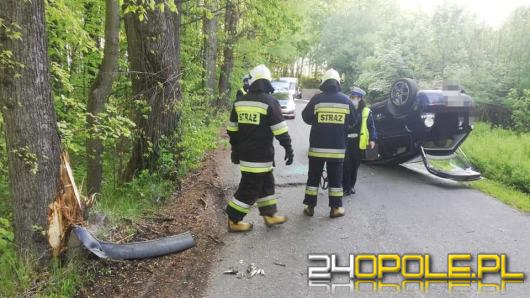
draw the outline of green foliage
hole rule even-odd
[[[530,89],[526,89],[521,92],[521,94],[516,90],[512,89],[508,95],[508,102],[512,108],[512,120],[514,124],[514,129],[521,132],[530,132]]]
[[[3,136],[4,126],[2,117],[0,117],[0,217],[6,217],[10,212],[9,196],[8,173],[8,165],[6,144],[5,139]]]
[[[322,64],[335,68],[346,75],[346,86],[357,85],[367,90],[369,100],[381,100],[387,96],[392,82],[401,77],[410,77],[418,81],[423,88],[440,88],[444,81],[454,82],[463,86],[467,92],[479,102],[507,104],[509,91],[515,88],[521,97],[524,89],[530,89],[530,57],[527,53],[530,46],[530,6],[517,8],[500,28],[492,28],[480,21],[462,6],[451,2],[443,2],[431,13],[420,12],[408,7],[397,7],[397,1],[356,1],[332,0],[326,8],[316,6],[308,15],[314,15],[311,20],[320,25],[320,29],[312,28],[314,41],[309,54],[311,63]],[[524,116],[519,113],[513,116],[519,124]],[[526,107],[523,101],[518,101],[518,111]],[[521,130],[521,124],[516,127]]]
[[[463,145],[463,149],[473,164],[481,171],[482,175],[490,179],[506,184],[526,193],[530,193],[530,133],[519,133],[499,128],[491,128],[487,123],[476,123],[473,131],[470,136]]]
[[[167,6],[169,11],[174,13],[178,13],[177,7],[175,1],[176,0],[139,0],[137,1],[125,1],[124,10],[124,14],[132,13],[136,14],[141,22],[147,19],[148,12],[152,12],[157,11],[164,13]]]
[[[183,98],[182,103],[179,109],[182,113],[181,125],[179,131],[181,138],[177,148],[177,155],[173,158],[173,162],[177,161],[178,167],[173,167],[176,171],[176,177],[181,180],[185,175],[199,166],[206,152],[217,147],[219,138],[219,128],[223,126],[227,118],[227,113],[217,113],[210,110],[209,104],[204,95],[190,95]],[[168,160],[162,164],[171,165],[171,161]]]

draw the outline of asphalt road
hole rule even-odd
[[[283,149],[276,144],[276,167],[274,172],[276,179],[280,213],[289,216],[289,222],[280,227],[266,228],[256,208],[246,218],[255,224],[254,230],[246,234],[235,234],[225,233],[222,237],[225,243],[218,261],[212,268],[206,293],[207,297],[315,297],[360,295],[365,296],[431,296],[436,297],[459,296],[464,297],[480,295],[475,282],[469,287],[455,287],[451,290],[447,283],[433,283],[422,292],[415,286],[399,292],[395,289],[384,287],[378,291],[362,285],[358,291],[347,287],[336,287],[334,293],[326,286],[310,286],[308,280],[308,265],[316,266],[307,257],[309,253],[335,253],[345,261],[349,254],[370,253],[428,253],[432,257],[434,271],[446,271],[448,253],[471,253],[476,261],[477,253],[506,253],[510,260],[509,270],[530,274],[530,216],[517,211],[486,195],[458,183],[431,176],[421,171],[415,171],[402,167],[391,168],[361,166],[356,195],[344,197],[345,217],[337,219],[330,219],[326,192],[320,190],[319,201],[314,218],[304,217],[302,203],[307,171],[307,156],[309,127],[303,123],[300,113],[305,105],[305,101],[298,101],[296,119],[287,121],[295,150],[295,163],[287,168],[282,161]],[[225,185],[235,192],[240,177],[239,169],[227,159],[222,163],[221,171]],[[530,297],[530,280],[523,283],[508,283],[505,290],[494,294],[509,297]],[[248,278],[222,274],[231,267],[244,271],[251,262],[264,270],[265,275]],[[333,282],[348,283],[348,276],[341,276]],[[397,276],[385,282],[400,282]],[[490,295],[492,288],[483,288]],[[496,276],[491,282],[500,283]]]

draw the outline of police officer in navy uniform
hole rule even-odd
[[[238,189],[226,207],[226,212],[228,216],[228,232],[246,232],[252,230],[252,224],[241,221],[250,210],[251,206],[257,203],[260,214],[264,219],[266,226],[273,226],[287,222],[287,217],[276,215],[278,198],[275,194],[275,189],[273,173],[274,155],[273,138],[275,137],[285,149],[285,160],[287,165],[292,164],[294,156],[287,124],[282,115],[279,103],[271,94],[274,90],[271,84],[271,72],[265,65],[259,65],[250,71],[249,86],[248,93],[244,95],[235,101],[231,112],[229,124],[227,128],[232,149],[231,159],[233,163],[240,165],[241,179]]]
[[[249,75],[245,75],[243,78],[243,86],[237,91],[236,96],[236,100],[240,99],[240,98],[248,93],[249,85],[250,87],[249,80]]]
[[[343,181],[343,190],[345,196],[356,193],[354,188],[357,180],[358,167],[359,169],[364,152],[367,148],[374,148],[377,137],[374,120],[370,109],[367,107],[364,99],[366,92],[360,88],[354,87],[350,93],[350,99],[356,108],[357,113],[356,122],[350,129],[348,132],[348,137],[346,154],[344,162]]]
[[[313,217],[317,199],[319,184],[324,166],[326,164],[329,186],[329,197],[330,217],[335,218],[346,214],[342,205],[343,190],[342,185],[343,162],[345,155],[347,132],[348,127],[354,124],[356,112],[353,104],[346,95],[340,92],[340,76],[336,70],[330,69],[324,74],[320,87],[321,92],[313,97],[302,112],[303,121],[312,126],[310,134],[309,163],[308,178],[305,193],[305,198],[303,202],[306,206],[303,213]]]

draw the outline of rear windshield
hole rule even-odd
[[[288,82],[280,81],[272,81],[271,83],[273,87],[276,91],[284,90],[288,90],[289,88],[290,87]]]

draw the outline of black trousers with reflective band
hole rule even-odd
[[[333,161],[326,161],[326,159],[316,158],[309,158],[308,180],[307,180],[305,197],[303,204],[310,206],[316,206],[317,202],[318,189],[324,167],[326,165],[328,181],[329,203],[329,207],[342,207],[342,184],[343,164],[343,160]]]
[[[343,173],[343,187],[344,191],[354,188],[357,180],[358,169],[361,163],[362,155],[362,151],[359,147],[359,142],[360,138],[348,138],[347,145],[344,162]]]
[[[232,221],[237,222],[241,221],[246,215],[250,209],[257,201],[259,210],[261,216],[273,216],[277,211],[277,199],[275,196],[275,183],[273,173],[272,171],[265,173],[252,173],[242,172],[240,183],[233,200],[235,199],[240,204],[236,206],[232,203],[229,203],[226,208],[226,212],[228,216]],[[240,205],[244,205],[245,204],[249,206],[248,210],[243,210]]]

